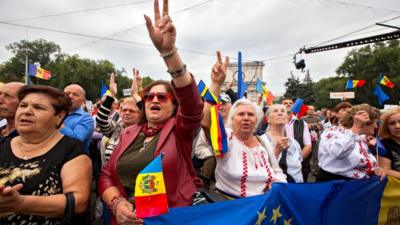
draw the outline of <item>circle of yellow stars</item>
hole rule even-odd
[[[276,225],[277,222],[280,217],[282,217],[282,213],[281,215],[280,210],[281,205],[278,206],[278,207],[272,210],[272,216],[270,220],[270,222],[272,222]],[[258,216],[257,221],[255,225],[262,225],[262,222],[267,218],[266,213],[266,207],[264,207],[262,211],[263,212],[257,212]],[[288,220],[284,219],[284,225],[291,225],[293,218],[289,218]]]

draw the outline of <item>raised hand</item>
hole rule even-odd
[[[225,60],[223,63],[221,53],[220,51],[217,51],[217,61],[214,65],[212,69],[211,76],[211,81],[214,83],[220,85],[218,86],[222,86],[223,82],[225,81],[227,69],[229,62],[229,57],[227,56],[226,55]]]
[[[139,73],[139,70],[135,68],[133,68],[132,71],[133,76],[131,88],[131,96],[139,96],[139,92],[141,91],[142,85],[142,78]]]
[[[115,81],[115,74],[113,73],[111,73],[109,85],[110,87],[110,92],[111,96],[115,97],[117,93],[117,85]]]
[[[172,22],[172,21],[169,15],[168,4],[168,0],[163,0],[163,7],[162,16],[160,13],[158,0],[154,0],[154,26],[149,16],[145,15],[144,16],[146,22],[146,26],[150,37],[154,45],[160,53],[164,53],[173,51],[176,47],[175,48],[176,36],[176,29]]]

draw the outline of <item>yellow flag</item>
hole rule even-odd
[[[400,224],[400,180],[393,177],[388,177],[388,181],[384,191],[383,196],[381,200],[381,206],[379,214],[378,223],[378,225],[391,225]]]

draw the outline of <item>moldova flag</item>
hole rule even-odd
[[[352,89],[357,87],[361,87],[365,85],[366,81],[367,80],[348,80],[346,84],[346,89]]]
[[[43,69],[32,64],[29,64],[28,67],[28,72],[29,76],[32,76],[40,79],[49,80],[51,77],[52,76],[50,71]]]
[[[168,204],[165,185],[162,170],[162,160],[163,154],[160,154],[148,165],[139,173],[136,179],[135,192],[135,198],[136,214],[137,218],[145,218],[159,215],[168,212]]]
[[[394,89],[394,84],[388,79],[386,75],[382,75],[381,73],[380,78],[380,79],[379,83],[392,89],[393,87]]]

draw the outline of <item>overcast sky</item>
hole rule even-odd
[[[290,71],[303,78],[304,74],[294,68],[292,56],[301,46],[311,47],[371,25],[400,16],[400,0],[228,0],[170,0],[170,13],[178,33],[177,45],[185,62],[197,78],[209,82],[209,71],[215,60],[215,51],[219,49],[225,55],[237,57],[237,51],[242,51],[244,60],[265,61],[263,79],[275,95],[284,94],[284,83],[290,75]],[[0,0],[0,22],[18,20],[11,23],[75,33],[131,41],[139,44],[127,43],[70,35],[15,26],[0,24],[0,62],[4,62],[12,56],[3,46],[24,39],[32,40],[40,38],[53,41],[61,46],[63,52],[70,54],[77,54],[84,58],[110,60],[118,69],[125,68],[131,76],[131,67],[137,67],[144,76],[150,76],[154,79],[169,79],[166,69],[155,48],[147,45],[151,43],[144,25],[143,13],[153,17],[153,1],[143,0],[56,0]],[[314,81],[335,75],[335,71],[351,48],[304,55],[302,55]],[[394,31],[395,29],[373,26],[345,38],[330,42],[327,44]],[[24,18],[56,14],[95,8],[104,8],[59,16],[50,16],[33,19],[20,20]],[[385,23],[400,27],[400,18]]]

